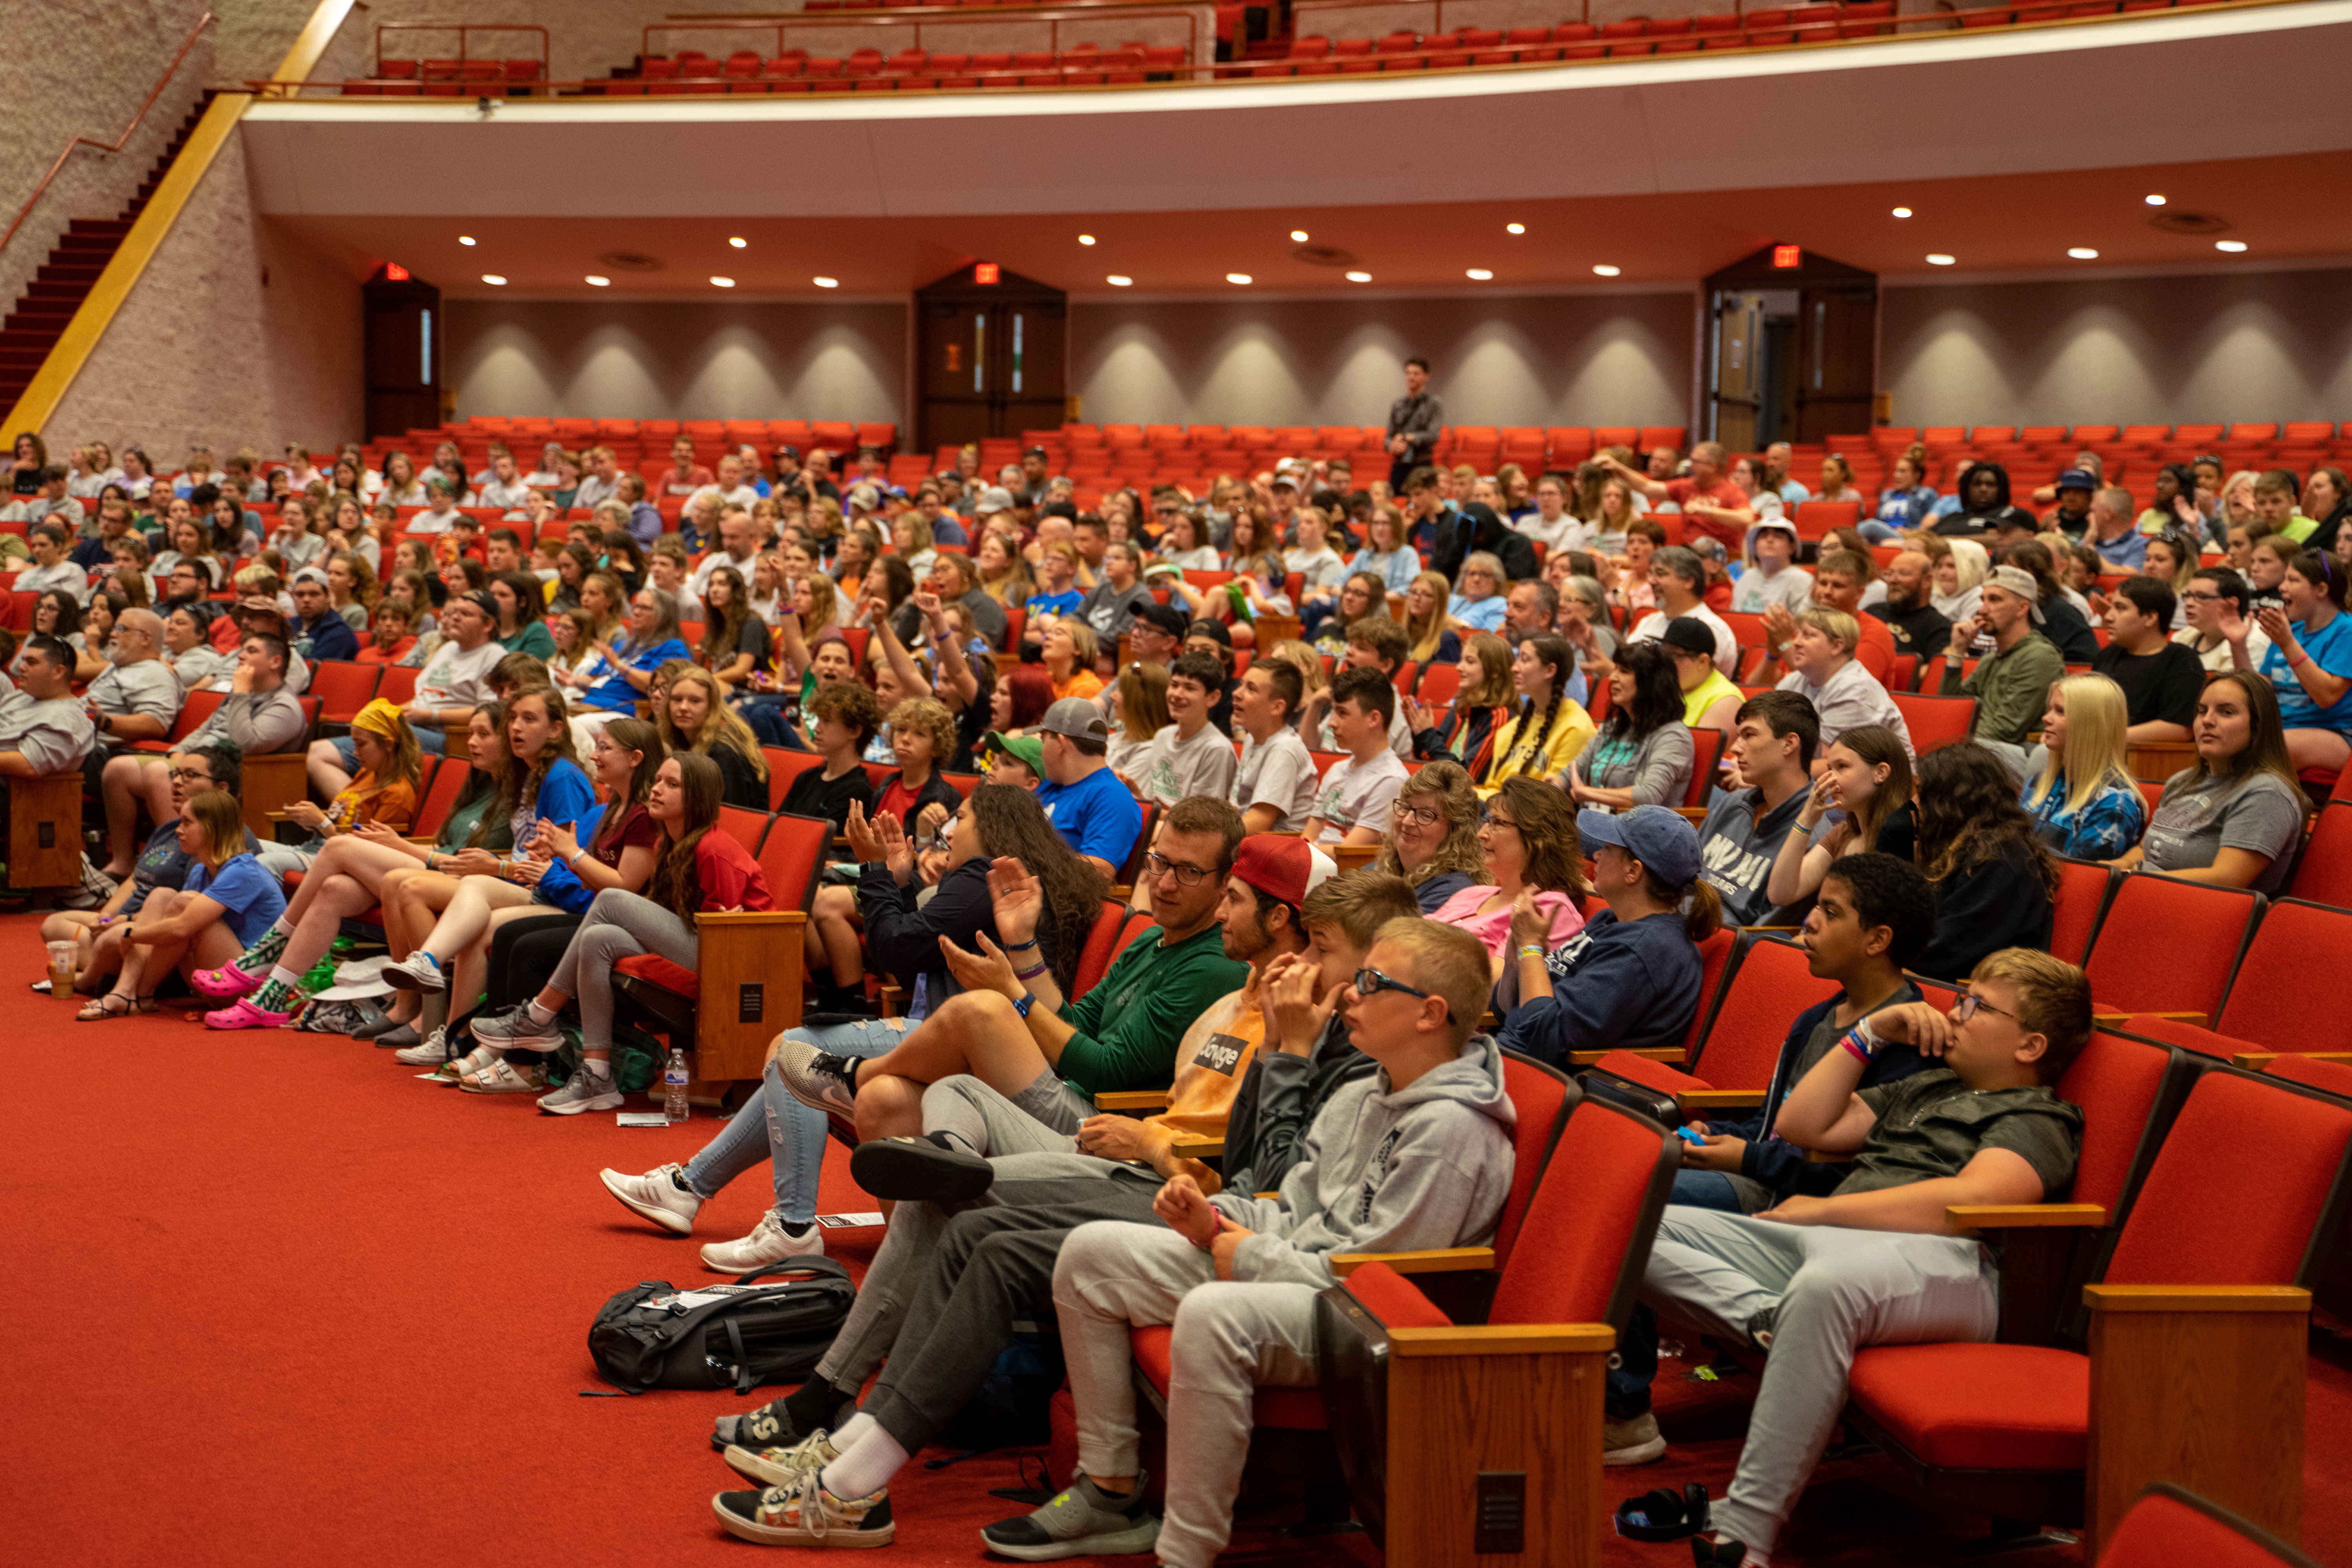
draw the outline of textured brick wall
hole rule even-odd
[[[82,134],[109,143],[121,132],[205,5],[202,0],[78,0],[72,5],[30,4],[7,7],[10,44],[0,59],[0,231],[11,222],[69,138]],[[125,205],[214,71],[215,40],[208,29],[121,153],[109,156],[87,147],[77,150],[0,256],[0,312],[19,297],[72,218],[113,218]]]

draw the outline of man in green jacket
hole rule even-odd
[[[922,1087],[956,1074],[971,1074],[1052,1130],[1072,1135],[1093,1111],[1095,1092],[1166,1089],[1173,1079],[1175,1049],[1191,1024],[1216,1000],[1241,987],[1249,966],[1224,955],[1219,909],[1244,831],[1241,816],[1229,804],[1208,797],[1189,797],[1173,806],[1163,820],[1145,868],[1160,925],[1135,940],[1082,999],[1066,1003],[1050,973],[1029,944],[1007,953],[981,935],[982,953],[964,991],[950,998],[889,1052],[872,1058],[840,1058],[787,1039],[777,1048],[778,1075],[796,1099],[856,1129],[862,1142],[922,1133]]]
[[[2063,658],[2054,645],[2034,628],[2039,589],[2032,574],[2018,566],[1997,566],[1982,585],[1979,613],[1952,626],[1941,691],[1944,696],[1969,694],[1978,701],[1972,737],[1995,753],[2021,781],[2025,776],[2028,736],[2038,728],[2051,685],[2064,675]],[[1958,672],[1962,656],[1981,632],[1990,634],[1996,647],[1963,681]]]

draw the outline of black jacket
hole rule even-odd
[[[919,881],[899,888],[885,865],[870,862],[862,867],[858,891],[868,963],[875,970],[893,976],[911,992],[918,976],[923,977],[926,1014],[961,989],[940,952],[941,936],[967,952],[979,952],[976,934],[982,931],[998,940],[986,879],[990,862],[977,857],[944,875],[929,902],[919,906]],[[1050,920],[1038,922],[1039,958],[1052,965],[1059,946]]]
[[[1963,982],[1979,960],[2009,946],[2047,951],[2052,932],[2054,904],[2038,872],[2033,854],[2023,843],[2005,842],[1995,855],[1934,883],[1937,913],[1935,937],[1908,967],[1914,973],[1955,983]]]
[[[1223,1190],[1245,1194],[1276,1189],[1300,1155],[1307,1131],[1326,1103],[1346,1084],[1372,1073],[1377,1064],[1349,1042],[1345,1020],[1334,1016],[1307,1058],[1281,1054],[1271,1038],[1255,1055],[1238,1087],[1229,1112],[1224,1142]]]
[[[1963,503],[1960,510],[1931,520],[1932,531],[1946,537],[1974,537],[1990,532],[2003,523],[2013,521],[2032,530],[2039,526],[2032,513],[2011,503],[2010,481],[2004,467],[1992,463],[1974,463],[1958,481]],[[1996,480],[1996,491],[1991,504],[1981,509],[1970,508],[1966,500],[1967,489],[1979,471],[1990,471]]]
[[[1487,552],[1498,557],[1507,583],[1533,578],[1538,574],[1531,541],[1508,526],[1489,506],[1472,501],[1439,521],[1430,567],[1452,582],[1457,581],[1464,560],[1474,552]]]

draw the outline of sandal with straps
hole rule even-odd
[[[138,1011],[138,998],[113,990],[98,995],[79,1010],[75,1016],[77,1022],[111,1021],[131,1016]],[[120,1007],[109,1007],[108,1003],[121,1003]]]

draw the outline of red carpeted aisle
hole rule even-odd
[[[614,1205],[594,1178],[600,1165],[643,1169],[692,1153],[714,1125],[624,1131],[606,1115],[545,1118],[525,1098],[488,1100],[423,1084],[372,1047],[329,1036],[208,1033],[169,1012],[133,1021],[78,1026],[70,1005],[22,990],[40,971],[32,920],[0,916],[12,1164],[25,1183],[7,1226],[20,1301],[0,1383],[0,1533],[9,1560],[57,1568],[83,1563],[626,1564],[748,1561],[761,1552],[716,1529],[707,1499],[736,1481],[706,1444],[711,1416],[750,1404],[727,1393],[599,1398],[583,1337],[594,1307],[636,1279],[707,1280],[692,1244],[656,1232]],[[1831,1466],[1802,1507],[1780,1561],[1790,1565],[1945,1562],[1981,1521],[1922,1511],[1879,1460]],[[1036,1471],[1035,1451],[1006,1452],[904,1475],[893,1491],[899,1540],[887,1560],[915,1565],[987,1563],[976,1529],[1016,1509],[985,1494]],[[1675,1447],[1667,1463],[1610,1476],[1611,1497],[1693,1479],[1725,1484],[1751,1387],[1689,1383],[1671,1363],[1661,1381],[1661,1412]],[[2352,1562],[2352,1507],[2340,1458],[2352,1412],[2352,1374],[2315,1361],[2307,1542],[2324,1560]],[[1286,1542],[1280,1506],[1250,1510],[1229,1560],[1336,1568],[1378,1561],[1361,1537]],[[767,1203],[765,1183],[749,1176],[705,1209],[697,1241],[748,1231]],[[830,1150],[821,1207],[829,1213],[868,1207]],[[1687,1563],[1686,1550],[1611,1542],[1613,1564]],[[859,1270],[880,1232],[854,1232],[835,1254]],[[2075,1560],[2062,1552],[2009,1559],[2024,1568]]]

